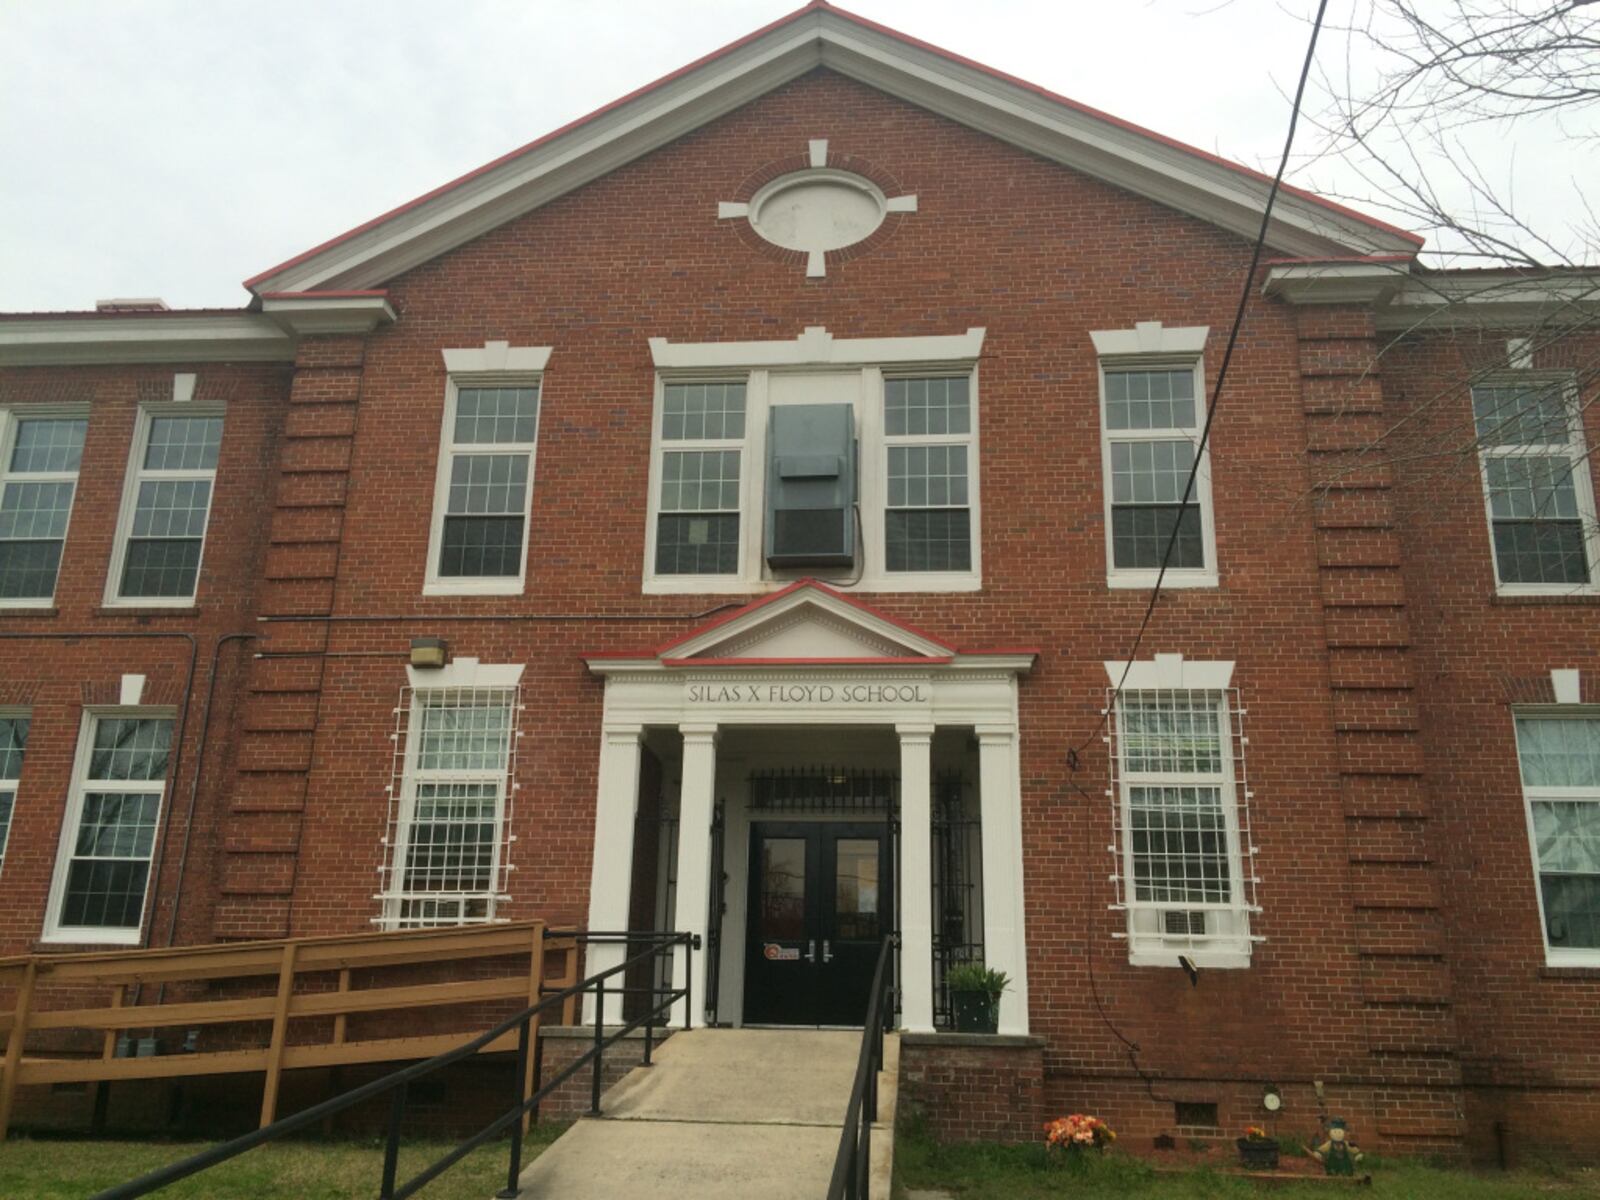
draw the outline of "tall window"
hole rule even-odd
[[[30,723],[26,716],[0,714],[0,865],[3,865],[15,803],[15,799]]]
[[[512,769],[518,701],[514,687],[420,689],[412,694],[393,850],[390,891],[385,898],[385,923],[392,927],[462,924],[492,920],[502,885],[508,782]]]
[[[1528,811],[1548,959],[1553,963],[1562,962],[1600,965],[1600,716],[1576,717],[1518,716],[1515,722],[1523,787]]]
[[[969,376],[962,375],[925,378],[886,378],[884,384],[884,430],[886,457],[887,505],[885,516],[885,567],[890,572],[970,571],[972,563],[969,473],[972,427]]]
[[[47,937],[73,941],[137,942],[141,926],[171,746],[172,720],[162,717],[90,715],[76,766],[59,855]]]
[[[77,481],[87,426],[85,419],[22,417],[0,411],[0,605],[47,605],[52,601]]]
[[[1180,952],[1198,963],[1215,955],[1248,956],[1248,912],[1237,801],[1234,735],[1230,727],[1228,691],[1164,690],[1123,690],[1116,709],[1121,872],[1133,962],[1173,963]]]
[[[447,400],[444,437],[434,515],[428,591],[508,594],[522,591],[540,404],[540,385],[530,383],[517,386],[452,386]]]
[[[1186,483],[1194,464],[1203,421],[1203,405],[1198,397],[1199,367],[1139,368],[1106,366],[1103,371],[1103,464],[1107,485],[1106,508],[1109,533],[1109,577],[1112,582],[1138,586],[1153,582],[1176,530],[1166,581],[1173,583],[1215,583],[1215,566],[1210,550],[1209,482],[1203,461],[1187,504],[1183,503]]]
[[[223,427],[221,415],[159,415],[146,413],[141,416],[140,440],[124,503],[123,532],[111,573],[116,585],[110,600],[145,603],[188,604],[195,597]]]
[[[746,427],[746,383],[731,382],[665,383],[661,411],[659,501],[655,532],[655,572],[660,575],[732,575],[740,568],[742,456]]]
[[[1513,383],[1473,386],[1472,401],[1486,496],[1496,574],[1502,591],[1585,591],[1595,584],[1591,548],[1596,536],[1596,518],[1583,435],[1565,380],[1546,378]]]

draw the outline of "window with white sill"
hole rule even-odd
[[[506,896],[510,841],[509,826],[521,704],[514,671],[490,667],[505,678],[482,678],[455,686],[446,674],[438,685],[404,689],[396,710],[396,771],[390,787],[391,798],[379,922],[384,928],[411,928],[491,922]]]
[[[791,342],[677,344],[651,339],[658,370],[653,418],[644,573],[645,592],[760,592],[810,574],[838,586],[885,591],[968,591],[981,587],[977,358],[983,330],[946,338],[835,339],[818,328]],[[834,431],[815,447],[784,441],[806,422],[774,421],[790,405],[818,410],[816,429]],[[804,532],[805,552],[781,541]]]
[[[193,604],[197,589],[224,425],[221,413],[141,409],[135,434],[133,455],[125,486],[117,538],[108,574],[107,604],[182,606]]]
[[[30,415],[12,410],[0,410],[0,606],[47,607],[52,603],[75,493],[88,420],[77,416]]]
[[[1518,753],[1547,958],[1551,965],[1600,966],[1600,711],[1590,708],[1570,714],[1521,713],[1515,719]]]
[[[1243,752],[1242,717],[1236,690],[1200,678],[1200,686],[1150,686],[1157,681],[1129,673],[1136,684],[1110,696],[1114,707],[1108,723],[1112,743],[1117,904],[1126,914],[1130,961],[1135,965],[1177,965],[1180,955],[1195,965],[1247,967],[1254,940],[1250,925],[1256,883]],[[1221,664],[1184,664],[1192,674]]]
[[[172,748],[172,718],[120,710],[86,713],[67,801],[44,936],[49,941],[136,944],[140,936]]]
[[[0,870],[3,868],[24,756],[30,725],[29,717],[23,712],[0,713]]]
[[[1497,586],[1502,594],[1558,594],[1596,590],[1595,549],[1600,535],[1590,475],[1589,461],[1570,376],[1529,373],[1513,374],[1472,387],[1471,395]]]

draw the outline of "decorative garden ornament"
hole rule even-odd
[[[1355,1172],[1355,1166],[1363,1158],[1362,1152],[1348,1137],[1345,1119],[1333,1118],[1329,1123],[1326,1139],[1308,1153],[1323,1163],[1326,1175],[1352,1176]]]

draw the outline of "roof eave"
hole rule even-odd
[[[295,340],[269,318],[256,313],[242,311],[231,313],[139,315],[110,313],[100,317],[45,317],[0,321],[0,366],[57,366],[210,362],[289,362],[295,357]]]
[[[592,181],[791,81],[819,65],[990,135],[1246,237],[1255,236],[1270,184],[1266,177],[836,9],[809,6],[741,41],[478,170],[246,282],[255,293],[373,287]],[[1420,238],[1287,186],[1276,199],[1267,241],[1276,251],[1299,256],[1417,252]]]

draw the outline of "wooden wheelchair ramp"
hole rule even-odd
[[[260,1125],[274,1121],[282,1071],[299,1068],[423,1059],[452,1049],[508,1014],[578,981],[578,947],[571,937],[534,922],[106,953],[22,956],[0,960],[0,1032],[6,1039],[0,1071],[0,1138],[5,1137],[21,1087],[74,1082],[105,1082],[249,1072],[264,1073]],[[482,1052],[515,1051],[515,1033],[488,1044]],[[561,1023],[573,1022],[575,1000],[566,1001]]]
[[[637,1068],[605,1095],[602,1117],[580,1120],[521,1174],[520,1200],[629,1200],[681,1195],[713,1200],[760,1197],[764,1200],[821,1200],[827,1193],[862,1038],[858,1031],[697,1029],[676,1034],[657,1051],[653,1066]],[[878,1136],[874,1139],[874,1196],[888,1197],[898,1060],[897,1038],[886,1041]]]

